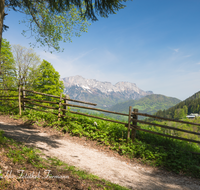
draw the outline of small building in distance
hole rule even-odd
[[[200,117],[200,115],[197,113],[190,113],[192,114],[185,116],[189,119],[193,119],[197,117]]]

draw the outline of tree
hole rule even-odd
[[[80,37],[81,32],[87,32],[87,27],[91,24],[85,19],[81,18],[81,13],[75,7],[75,6],[70,5],[70,10],[62,13],[63,14],[56,14],[49,9],[48,8],[48,4],[44,2],[43,4],[36,4],[34,5],[38,11],[38,13],[33,15],[32,17],[33,13],[29,10],[30,9],[24,8],[24,12],[29,16],[21,22],[28,24],[26,26],[30,29],[28,30],[23,30],[23,35],[25,36],[30,32],[31,32],[31,36],[35,36],[36,43],[33,44],[29,43],[34,47],[38,44],[43,47],[47,47],[49,51],[52,48],[57,51],[60,51],[59,42],[62,41],[66,42],[67,41],[72,42],[72,37],[75,36]]]
[[[183,109],[186,116],[188,113],[188,108],[185,104],[183,107]]]
[[[64,89],[64,85],[62,81],[60,81],[60,77],[59,73],[55,70],[51,63],[50,63],[45,60],[43,60],[43,61],[39,67],[38,69],[40,72],[40,73],[35,80],[33,84],[34,90],[37,91],[44,93],[55,95],[59,96],[63,91]]]
[[[14,58],[11,49],[11,47],[9,43],[6,39],[2,39],[2,50],[1,57],[2,73],[0,80],[1,81],[0,88],[6,89],[11,88],[17,87],[15,85],[15,67]]]
[[[179,108],[175,110],[174,117],[176,119],[180,119],[184,117],[185,117],[186,114],[185,113],[184,109]]]
[[[40,59],[33,50],[33,49],[20,46],[21,45],[14,45],[12,49],[15,63],[15,72],[16,82],[16,86],[22,86],[26,88],[31,89],[33,85],[33,83],[38,74],[38,67],[41,62],[40,63]]]
[[[5,90],[1,90],[0,93],[1,96],[16,96],[18,92],[14,91],[8,91],[8,89],[13,88],[11,89],[16,88],[15,83],[16,80],[15,75],[15,67],[14,58],[12,53],[10,44],[9,43],[6,39],[2,39],[2,52],[0,62],[1,60],[2,70],[2,75],[0,75],[0,88]],[[7,100],[6,101],[7,97],[1,97],[1,98],[6,100],[1,101],[1,105],[0,107],[1,111],[5,111],[11,107],[15,107],[17,104],[17,102],[12,100]]]
[[[116,11],[125,7],[122,3],[128,0],[106,0],[102,1],[96,0],[94,2],[91,0],[58,0],[60,1],[54,0],[1,0],[0,3],[0,45],[1,43],[3,27],[4,28],[8,26],[3,25],[3,21],[6,15],[5,12],[5,8],[14,9],[12,10],[23,12],[31,17],[31,23],[30,27],[35,32],[39,32],[39,36],[44,40],[36,39],[40,42],[44,42],[51,46],[52,44],[48,42],[49,36],[54,36],[53,41],[54,43],[65,39],[61,39],[58,34],[58,40],[54,34],[55,30],[57,35],[59,30],[60,34],[67,31],[62,29],[64,28],[57,25],[53,26],[54,22],[49,20],[50,15],[52,19],[56,21],[62,20],[61,22],[66,30],[66,25],[64,25],[64,21],[70,22],[73,26],[76,22],[77,18],[84,21],[89,20],[96,21],[97,19],[96,15],[103,17],[109,17],[107,16],[112,13],[116,15]],[[37,29],[32,28],[32,24],[36,25]],[[68,25],[67,30],[72,27]],[[65,20],[68,18],[69,16],[69,20]],[[54,15],[54,17],[51,16]]]

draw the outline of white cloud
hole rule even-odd
[[[191,55],[188,55],[184,56],[184,58],[187,58],[193,56]]]
[[[176,52],[179,52],[179,49],[172,49]]]

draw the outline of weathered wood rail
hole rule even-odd
[[[98,104],[71,99],[67,96],[62,94],[62,93],[58,96],[43,93],[25,89],[20,87],[14,91],[18,91],[18,95],[12,96],[0,96],[0,100],[18,100],[18,106],[11,109],[19,108],[19,115],[26,108],[57,115],[59,120],[64,117],[76,118],[68,115],[67,113],[77,114],[102,120],[115,123],[122,124],[127,128],[127,142],[130,140],[134,141],[136,137],[136,130],[141,131],[170,138],[192,142],[200,144],[200,141],[169,135],[156,132],[141,128],[137,123],[147,124],[145,125],[155,126],[167,129],[178,131],[195,135],[200,135],[200,133],[183,129],[178,128],[146,121],[140,120],[138,119],[138,115],[141,116],[149,117],[161,120],[172,121],[174,122],[200,126],[200,124],[172,119],[160,117],[144,113],[139,113],[137,109],[132,109],[129,105],[129,114],[122,113],[105,110],[97,108],[78,105],[68,103],[69,101],[73,102],[95,106]],[[96,111],[108,113],[115,114],[128,117],[128,123],[125,122],[109,119],[80,112],[77,112],[69,110],[68,107],[72,107],[91,110]],[[27,95],[25,92],[28,92],[33,94],[37,94],[54,98],[58,98],[58,101],[51,101],[28,98],[26,96],[35,96],[30,94]],[[56,107],[41,104],[46,103],[56,105],[58,106]],[[48,109],[46,110],[38,109],[37,107],[42,107]],[[49,110],[58,110],[58,113],[54,113]],[[19,97],[16,99],[9,99],[14,97]],[[27,106],[27,104],[35,106],[36,107]],[[9,89],[5,89],[13,91],[15,90]],[[38,101],[40,103],[34,103]]]

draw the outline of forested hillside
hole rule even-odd
[[[174,106],[166,110],[161,111],[160,109],[156,114],[158,116],[170,118],[180,119],[187,115],[187,114],[194,113],[199,113],[200,115],[200,91],[190,97]]]
[[[125,102],[119,103],[111,107],[109,110],[114,111],[126,113],[128,113],[129,107],[129,106],[133,106],[131,107],[135,108],[139,109],[139,112],[153,114],[157,111],[160,110],[162,110],[170,108],[170,107],[175,105],[181,101],[177,98],[167,97],[163,95],[153,94],[152,95],[148,95],[138,100],[130,100]]]

